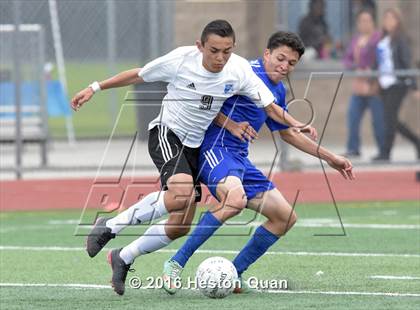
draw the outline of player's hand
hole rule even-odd
[[[252,126],[247,122],[241,122],[237,123],[232,121],[232,125],[228,129],[230,133],[239,139],[243,142],[248,141],[252,143],[254,140],[258,138],[258,134]]]
[[[318,134],[316,128],[310,125],[307,126],[300,129],[300,132],[307,133],[308,133],[311,138],[315,141],[317,140]]]
[[[306,133],[310,136],[312,140],[316,141],[318,136],[317,129],[310,125],[299,125],[301,126],[296,126],[292,128],[298,132]]]
[[[91,99],[91,98],[94,94],[94,92],[91,87],[87,87],[75,95],[71,101],[71,106],[74,111],[78,111],[83,105],[85,103]]]
[[[352,169],[353,169],[351,162],[346,158],[342,156],[336,155],[331,160],[327,160],[328,164],[333,168],[340,172],[343,177],[348,180],[354,180],[355,176]]]

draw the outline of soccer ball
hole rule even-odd
[[[198,289],[206,296],[212,298],[223,298],[232,293],[238,281],[238,277],[236,269],[232,262],[223,257],[210,257],[203,261],[199,266],[196,273],[196,280]]]

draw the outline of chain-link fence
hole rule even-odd
[[[105,61],[109,58],[110,49],[115,48],[115,61],[122,62],[132,61],[142,63],[171,49],[173,44],[171,29],[171,1],[127,0],[122,1],[110,0],[95,0],[91,1],[79,0],[57,0],[57,7],[64,53],[66,61]],[[54,61],[54,45],[51,27],[51,19],[48,0],[33,0],[29,1],[21,1],[21,22],[25,24],[42,24],[46,33],[46,42],[47,60]],[[12,4],[14,0],[1,0],[0,4],[1,24],[13,24]],[[108,42],[113,39],[116,42]]]
[[[145,0],[103,0],[86,1],[78,0],[37,0],[19,1],[20,24],[39,24],[44,30],[45,34],[46,50],[45,61],[54,64],[51,78],[61,80],[67,91],[68,100],[78,91],[93,81],[103,79],[120,71],[132,67],[139,67],[154,58],[165,53],[173,48],[173,1]],[[102,103],[101,109],[86,109],[82,115],[73,115],[76,132],[76,138],[85,136],[102,137],[108,136],[113,127],[115,120],[124,101],[125,90],[108,92],[106,96],[102,95],[97,96],[97,101]],[[14,0],[0,1],[1,24],[14,24],[13,15]],[[53,137],[59,137],[66,135],[66,127],[63,117],[49,120],[50,130]],[[136,124],[134,116],[126,122],[119,134],[124,135],[135,130]],[[59,59],[58,50],[62,50],[64,65],[60,77]],[[57,21],[57,28],[53,26],[54,14]]]

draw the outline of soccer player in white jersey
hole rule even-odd
[[[291,206],[275,186],[248,158],[248,141],[244,140],[244,126],[251,126],[256,132],[249,132],[252,139],[264,124],[273,132],[278,131],[284,141],[309,154],[322,159],[348,179],[354,178],[350,161],[323,148],[300,132],[273,120],[262,109],[257,107],[247,96],[233,96],[224,102],[223,106],[215,120],[208,129],[200,149],[199,165],[200,169],[199,180],[207,186],[212,194],[219,202],[215,207],[205,213],[182,247],[164,264],[163,279],[164,289],[171,294],[175,294],[178,288],[175,283],[180,283],[181,274],[187,262],[196,250],[222,226],[224,222],[241,212],[245,207],[264,215],[267,219],[255,232],[248,242],[233,261],[241,281],[243,272],[260,257],[283,235],[293,226],[297,219],[296,214]],[[295,33],[278,31],[269,38],[263,57],[250,62],[255,73],[267,86],[276,98],[276,104],[287,110],[286,90],[281,80],[293,71],[304,51],[304,45]],[[246,281],[242,281],[242,286],[235,289],[238,294],[247,290]]]
[[[162,191],[150,193],[134,205],[112,218],[98,218],[87,238],[87,252],[92,258],[113,238],[128,225],[133,225],[154,220],[169,213],[169,218],[165,224],[156,224],[149,227],[144,234],[122,249],[116,249],[109,252],[108,259],[112,269],[112,285],[117,294],[124,294],[127,272],[136,257],[153,252],[166,246],[174,240],[188,233],[195,210],[195,203],[201,199],[201,189],[197,180],[199,148],[204,138],[205,131],[216,116],[225,100],[235,94],[243,94],[253,99],[256,105],[263,107],[268,115],[274,120],[315,134],[313,127],[304,125],[296,120],[274,102],[274,97],[270,91],[254,73],[248,62],[243,58],[232,53],[235,43],[235,34],[230,24],[223,20],[216,20],[207,24],[195,46],[181,47],[147,64],[142,68],[131,69],[101,82],[94,82],[75,96],[70,103],[77,112],[97,91],[139,83],[161,81],[168,82],[167,92],[159,116],[149,124],[149,153],[160,174]]]

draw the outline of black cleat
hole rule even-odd
[[[127,275],[128,271],[134,271],[130,269],[131,264],[126,264],[120,256],[121,247],[120,249],[114,249],[108,253],[108,262],[111,266],[112,270],[112,278],[111,283],[114,290],[118,295],[123,295],[125,290],[125,282]]]
[[[105,226],[106,222],[109,218],[103,218],[99,217],[94,226],[89,234],[87,238],[86,245],[86,249],[90,257],[95,257],[108,242],[116,236],[112,231],[111,229]]]

